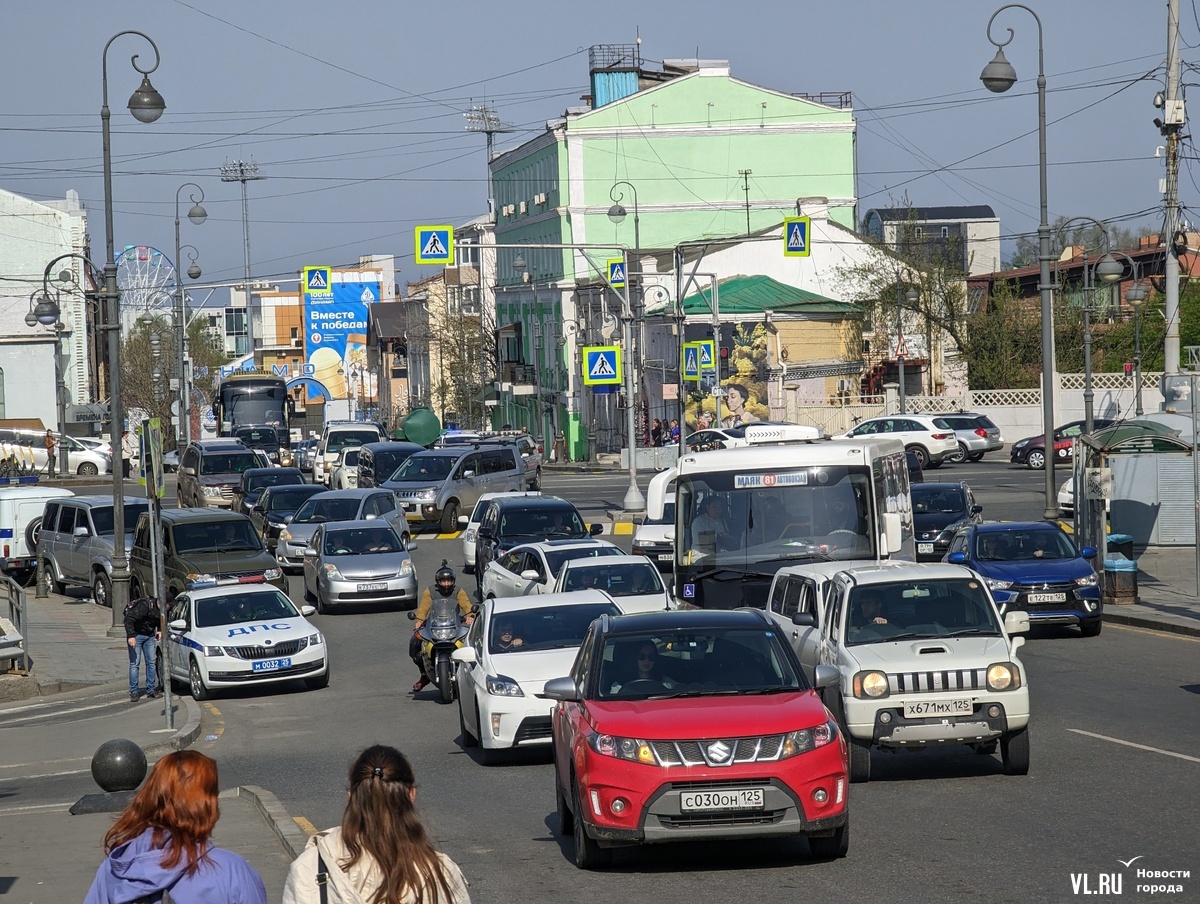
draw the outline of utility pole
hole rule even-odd
[[[247,336],[250,354],[254,354],[255,346],[252,307],[251,264],[248,224],[248,207],[246,183],[267,178],[260,174],[257,163],[246,163],[240,160],[224,164],[221,168],[221,182],[241,182],[243,231],[244,237],[244,278],[246,297]]]
[[[752,169],[741,169],[739,172],[743,179],[743,188],[745,196],[746,224],[746,234],[748,238],[751,233],[749,190],[748,178],[752,173]]]
[[[1166,331],[1164,346],[1164,369],[1167,374],[1178,373],[1180,368],[1179,273],[1176,237],[1179,231],[1180,215],[1178,193],[1178,173],[1179,137],[1186,120],[1184,101],[1179,95],[1179,0],[1168,0],[1168,13],[1166,75],[1166,91],[1162,98],[1162,116],[1154,122],[1166,139],[1165,216],[1164,236],[1166,250],[1164,270]]]
[[[489,214],[495,219],[495,203],[490,163],[493,156],[494,135],[498,133],[506,133],[514,131],[513,127],[502,122],[496,112],[488,104],[479,104],[471,107],[463,114],[467,121],[467,131],[483,132],[486,137],[487,169],[487,191]]]

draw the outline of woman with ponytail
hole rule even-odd
[[[317,834],[291,866],[283,896],[283,904],[470,904],[466,881],[456,864],[435,849],[415,809],[416,785],[411,764],[396,748],[376,744],[363,751],[350,767],[348,801],[340,826]]]

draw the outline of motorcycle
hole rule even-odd
[[[442,597],[435,595],[429,614],[418,633],[421,644],[421,654],[426,674],[438,688],[441,703],[449,705],[455,698],[457,690],[455,680],[458,663],[451,660],[451,654],[464,644],[469,629],[462,617],[461,612],[454,597]],[[415,612],[410,611],[407,616],[413,621],[416,617]]]

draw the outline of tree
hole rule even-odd
[[[1104,247],[1104,240],[1099,227],[1085,220],[1075,219],[1070,228],[1062,229],[1072,218],[1060,215],[1051,225],[1051,252],[1057,259],[1065,246],[1081,246],[1086,248],[1090,256],[1099,253]],[[1039,265],[1039,243],[1037,233],[1019,235],[1016,240],[1013,254],[1009,257],[1005,265],[1008,269],[1017,269]],[[1106,223],[1105,228],[1108,236],[1110,250],[1133,250],[1139,248],[1140,236],[1145,234],[1144,230],[1132,230]]]

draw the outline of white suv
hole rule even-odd
[[[802,607],[790,617],[794,627],[790,640],[810,676],[818,665],[834,666],[841,675],[837,684],[824,690],[825,703],[842,727],[850,746],[850,781],[868,782],[871,772],[871,747],[895,750],[962,744],[989,755],[999,746],[1006,774],[1026,775],[1030,760],[1028,725],[1030,709],[1027,672],[1016,654],[1025,638],[1011,636],[1029,631],[1028,613],[1013,611],[1002,618],[982,578],[965,566],[891,563],[847,568],[831,576],[818,616]]]
[[[861,436],[894,435],[904,443],[907,451],[911,451],[919,460],[922,470],[939,467],[948,457],[958,453],[958,441],[953,427],[940,417],[921,415],[906,414],[902,415],[884,415],[864,420],[843,436],[852,438]]]

